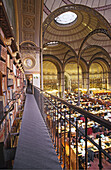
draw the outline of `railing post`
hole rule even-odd
[[[62,163],[62,124],[61,121],[62,123],[62,119],[61,108],[60,110],[60,163]]]
[[[71,146],[70,148],[71,140],[71,111],[70,109],[69,116],[69,168],[70,170],[70,166],[71,156]]]
[[[103,166],[102,167],[102,163],[101,150],[101,136],[99,139],[99,162],[98,167],[99,165],[99,170],[102,170]]]
[[[76,170],[78,169],[78,120],[76,118]]]
[[[59,137],[58,124],[59,124],[58,117],[58,110],[57,113],[57,134],[56,132],[57,136],[57,156],[59,153]]]
[[[66,166],[66,149],[65,151],[66,147],[66,109],[64,112],[64,170]]]
[[[56,150],[56,124],[57,120],[56,109],[56,98],[55,100],[55,130],[54,128],[55,133],[54,131],[55,137],[55,139],[54,142],[55,140],[54,147]]]
[[[53,110],[53,115],[52,113],[53,117],[53,139],[52,140],[54,144],[54,126],[55,122],[54,124],[55,120],[54,109]]]
[[[4,154],[3,150],[4,146],[4,142],[0,142],[0,169],[2,169],[3,168],[4,170],[4,162],[5,164],[4,159]]]
[[[85,117],[85,170],[87,170],[87,117]]]

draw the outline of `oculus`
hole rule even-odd
[[[56,23],[63,25],[67,25],[73,23],[75,20],[76,22],[77,16],[74,12],[68,11],[69,12],[65,12],[61,14],[55,18]]]

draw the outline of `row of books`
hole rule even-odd
[[[1,45],[0,46],[0,59],[3,59],[5,62],[7,58],[7,49]]]

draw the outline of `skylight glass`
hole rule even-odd
[[[73,22],[77,19],[77,15],[73,12],[70,11],[66,12],[65,12],[56,17],[55,20],[58,24],[63,24],[64,25],[69,24]]]
[[[47,45],[57,45],[59,43],[56,41],[51,41],[53,42],[48,42]]]

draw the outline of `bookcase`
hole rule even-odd
[[[0,44],[0,71],[2,74],[2,87],[4,102],[3,102],[5,107],[7,103],[7,101],[12,99],[12,93],[15,91],[17,91],[21,89],[22,87],[23,89],[23,79],[24,77],[22,71],[18,68],[17,67],[17,66],[12,63],[14,63],[14,59],[10,53],[10,49],[9,51],[6,46],[5,48],[4,46]]]
[[[12,103],[14,102],[10,100],[13,99],[13,94],[14,92],[18,93],[23,89],[24,83],[24,74],[21,69],[20,69],[15,61],[15,57],[12,56],[12,51],[10,46],[10,48],[6,46],[4,45],[6,44],[0,44],[0,76],[1,74],[0,83],[1,84],[0,91],[0,120],[1,120],[4,114],[4,109],[6,105],[10,102],[9,108]],[[14,105],[14,109],[7,115],[5,123],[4,125],[4,121],[0,128],[0,132],[2,132],[5,127],[5,135],[9,135],[8,134],[12,127],[17,113],[18,112],[18,108],[21,102],[21,99],[18,99]],[[4,140],[3,138],[4,137],[0,138],[0,142]]]

